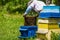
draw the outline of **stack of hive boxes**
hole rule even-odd
[[[20,40],[24,40],[22,39],[26,40],[24,39],[29,40],[27,39],[32,38],[36,36],[36,32],[38,28],[37,29],[36,22],[36,17],[31,16],[33,17],[25,16],[24,19],[24,26],[20,26],[19,32],[20,30],[21,35],[19,36]]]
[[[48,33],[49,29],[60,29],[60,17],[59,6],[44,6],[43,11],[41,11],[41,12],[38,18],[39,18],[38,21],[37,25],[38,23],[38,29],[37,33],[46,34]]]
[[[51,28],[52,30],[56,29],[60,29],[60,13],[59,6],[44,6],[43,11],[41,11],[39,15],[37,24],[38,26],[37,36],[39,40],[41,39],[46,40],[50,40],[51,36],[50,37],[51,32]],[[42,36],[41,37],[41,35],[42,35]]]

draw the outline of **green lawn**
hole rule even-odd
[[[22,15],[20,14],[16,15],[10,14],[2,14],[4,15],[0,15],[0,40],[18,40],[18,36],[20,35],[19,32],[19,26],[24,25],[23,23],[24,23],[23,19],[24,20]]]
[[[21,14],[16,14],[15,16],[14,14],[0,14],[0,40],[19,40],[18,36],[20,35],[19,28],[20,26],[24,25],[24,19],[23,16]],[[32,38],[28,40],[33,40]],[[34,39],[35,40],[35,39]]]
[[[22,15],[20,14],[16,15],[10,14],[0,14],[0,40],[19,40],[18,36],[20,35],[19,31],[19,27],[23,25],[24,25],[24,19]],[[35,37],[34,39],[30,38],[32,39],[27,39],[30,40],[35,40]]]

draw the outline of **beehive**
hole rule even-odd
[[[52,37],[50,37],[50,33],[51,33],[51,28],[52,30],[58,32],[60,30],[60,11],[59,11],[60,6],[45,6],[43,7],[43,11],[41,11],[38,18],[39,18],[37,24],[38,25],[38,31],[37,31],[37,35],[38,35],[37,38],[40,40],[39,38],[41,38],[43,36],[44,37],[42,40],[45,40],[47,38],[48,40],[51,40],[50,38]],[[57,29],[57,30],[54,30],[54,29]],[[41,35],[43,35],[41,36]],[[44,39],[44,38],[46,38]],[[58,29],[59,29],[59,30]],[[58,31],[57,30],[58,30]],[[46,36],[46,37],[45,37]]]
[[[36,24],[37,18],[38,17],[32,16],[27,16],[25,17],[24,18],[24,25],[27,26],[32,26],[33,24],[33,26],[38,24]]]
[[[38,28],[50,29],[55,29],[60,28],[59,26],[60,18],[59,19],[57,18],[51,18],[49,19],[38,19],[38,23],[36,24],[38,24]]]

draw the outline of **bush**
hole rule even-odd
[[[29,0],[0,0],[0,7],[2,7],[2,9],[0,9],[0,13],[2,10],[2,12],[15,13],[16,13],[16,11],[20,13],[20,12],[24,12],[26,9],[28,1],[31,1]],[[54,3],[58,5],[60,5],[60,4],[59,0],[54,0]],[[46,1],[44,0],[43,0],[44,2]]]
[[[51,40],[60,40],[60,33],[51,32]]]
[[[0,0],[0,7],[4,7],[2,8],[3,10],[1,11],[6,11],[10,13],[15,13],[16,11],[21,12],[25,11],[25,8],[26,10],[28,0]],[[1,9],[0,8],[0,10],[1,10]]]

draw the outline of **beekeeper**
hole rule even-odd
[[[46,5],[43,1],[34,0],[30,0],[28,3],[28,6],[24,14],[22,15],[25,16],[32,10],[32,9],[38,13],[39,14],[42,9],[43,11],[43,6],[47,6]]]

